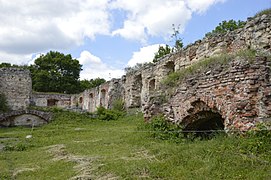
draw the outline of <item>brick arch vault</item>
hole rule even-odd
[[[209,104],[199,99],[196,100],[191,102],[187,109],[186,108],[187,115],[182,118],[181,123],[184,129],[184,132],[196,132],[196,134],[210,134],[214,132],[220,131],[224,131],[225,129],[225,118],[224,113],[215,106],[216,102],[209,101]]]

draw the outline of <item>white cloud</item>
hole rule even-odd
[[[117,69],[106,64],[98,57],[92,54],[88,51],[83,51],[78,59],[81,65],[82,64],[83,65],[82,69],[83,69],[80,75],[80,79],[94,79],[98,77],[103,78],[107,80],[109,80],[112,78],[120,78],[124,73],[124,71],[119,69]]]
[[[85,37],[93,38],[98,34],[110,34],[110,23],[108,9],[109,0],[101,0],[97,1],[89,0],[48,0],[44,1],[36,0],[18,1],[2,0],[0,3],[0,47],[1,51],[12,56],[15,55],[22,55],[22,57],[26,55],[49,50],[66,49],[72,46],[82,44]],[[23,58],[19,61],[22,62]]]
[[[152,45],[140,48],[140,50],[136,52],[134,52],[132,57],[129,61],[127,65],[127,66],[132,67],[136,65],[137,63],[141,63],[152,62],[152,61],[154,57],[155,52],[157,52],[160,45],[161,46],[165,46],[162,44],[155,44],[153,45]]]
[[[204,13],[209,7],[217,3],[221,2],[225,2],[227,0],[185,0],[187,4],[188,7],[194,12],[200,13]]]
[[[226,0],[146,0],[129,1],[125,0],[117,0],[112,3],[112,8],[116,8],[127,12],[127,18],[124,23],[123,27],[113,31],[112,35],[119,35],[127,39],[138,40],[142,42],[146,42],[148,36],[158,36],[167,37],[173,33],[172,24],[180,26],[179,32],[182,33],[185,27],[187,22],[191,19],[193,12],[202,13],[206,11],[210,6],[219,2],[223,2]]]
[[[165,37],[172,33],[172,24],[179,25],[180,23],[181,31],[183,30],[187,22],[191,17],[191,12],[185,5],[184,1],[168,0],[140,0],[132,3],[126,0],[116,0],[113,4],[112,8],[117,8],[128,12],[128,18],[124,21],[124,26],[112,32],[113,35],[119,35],[127,39],[138,40],[145,42],[148,35],[153,36],[160,36]]]
[[[205,12],[208,8],[214,4],[226,1],[224,0],[95,0],[42,0],[44,1],[36,0],[19,1],[11,0],[0,0],[0,61],[10,62],[18,64],[26,64],[31,61],[34,54],[51,50],[67,50],[72,47],[78,46],[83,44],[86,38],[94,39],[96,35],[118,35],[122,37],[147,43],[148,37],[155,36],[166,37],[172,33],[172,24],[180,25],[180,33],[184,30],[186,24],[192,17],[192,12],[200,13]],[[111,30],[114,17],[114,11],[110,11],[116,9],[128,16],[120,20],[121,27]]]
[[[21,65],[27,65],[30,60],[31,62],[32,56],[31,54],[26,54],[22,55],[22,54],[17,55],[15,54],[11,54],[4,52],[0,51],[0,63],[7,63]]]

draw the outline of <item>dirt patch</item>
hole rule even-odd
[[[156,155],[150,155],[150,153],[145,149],[140,149],[140,150],[136,152],[131,154],[130,156],[126,157],[121,157],[120,159],[126,160],[130,161],[128,160],[148,160],[150,162],[154,161],[158,161],[158,159],[154,156]]]
[[[55,145],[47,147],[47,151],[51,154],[53,155],[53,161],[58,161],[62,160],[70,162],[74,162],[78,165],[74,166],[74,168],[76,170],[77,174],[77,175],[71,178],[71,180],[80,180],[101,179],[110,179],[112,180],[117,178],[110,174],[110,176],[106,175],[107,178],[102,178],[106,176],[99,176],[95,175],[94,171],[97,170],[98,167],[100,167],[99,165],[95,165],[95,167],[93,162],[98,160],[100,158],[98,157],[76,156],[77,155],[70,154],[64,149],[66,148],[64,144],[59,144]]]
[[[32,171],[32,172],[40,168],[40,167],[33,168],[29,168],[23,167],[24,168],[19,168],[15,169],[12,176],[15,177],[19,174],[27,171]]]

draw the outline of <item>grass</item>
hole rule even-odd
[[[4,151],[0,151],[0,179],[70,179],[74,178],[109,179],[222,179],[271,179],[271,143],[266,143],[266,148],[260,151],[253,151],[246,147],[254,146],[255,141],[250,138],[219,136],[210,140],[183,141],[178,143],[168,140],[155,139],[150,136],[150,132],[145,131],[141,128],[144,124],[142,115],[130,115],[114,121],[103,121],[89,118],[87,115],[68,112],[56,112],[53,121],[49,124],[42,127],[32,129],[20,127],[12,128],[4,128],[0,129],[0,142],[9,148]],[[31,133],[32,138],[28,139],[24,138]]]
[[[264,15],[264,14],[269,15],[271,14],[271,8],[266,9],[262,10],[257,13],[256,13],[254,17],[256,17]]]
[[[162,85],[164,85],[167,89],[171,87],[175,87],[181,83],[179,82],[181,82],[189,77],[194,75],[198,75],[203,72],[206,72],[210,70],[214,70],[215,68],[223,66],[227,66],[231,60],[238,56],[249,61],[249,63],[252,63],[255,58],[256,54],[256,51],[252,50],[242,50],[238,52],[233,54],[228,54],[224,53],[208,58],[203,59],[195,63],[194,63],[188,67],[172,73],[170,74],[162,80]]]

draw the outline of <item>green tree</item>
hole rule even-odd
[[[9,111],[9,108],[6,97],[5,95],[0,93],[0,113],[3,113]]]
[[[80,91],[80,84],[79,80],[81,68],[82,66],[80,65],[78,60],[72,58],[71,54],[65,55],[56,51],[51,51],[44,55],[43,55],[36,59],[33,65],[30,66],[30,70],[32,75],[33,90],[41,92],[48,92],[71,93],[76,93]]]
[[[180,25],[177,27],[176,28],[174,24],[172,24],[173,35],[172,33],[171,38],[172,39],[174,40],[174,45],[172,49],[169,45],[163,46],[159,46],[158,51],[156,52],[154,57],[153,60],[154,63],[158,61],[158,59],[164,56],[173,52],[177,52],[181,50],[183,47],[183,43],[181,38],[180,37]]]
[[[153,60],[154,63],[159,61],[158,60],[158,59],[166,55],[171,53],[172,50],[171,49],[169,45],[164,46],[166,47],[160,46],[159,45],[158,52],[156,52]]]
[[[88,89],[94,88],[106,82],[106,80],[102,78],[97,78],[95,79],[86,80],[82,80],[81,79],[80,84],[81,91],[85,91],[83,90]]]
[[[174,23],[173,25],[172,23],[173,34],[171,36],[172,39],[174,39],[174,47],[172,48],[172,52],[176,52],[180,51],[183,47],[183,43],[181,38],[179,37],[180,35],[180,25],[177,26],[179,27],[175,27]]]
[[[13,66],[9,63],[4,63],[6,62],[0,64],[0,68],[8,68]]]
[[[206,37],[211,36],[216,34],[220,34],[225,33],[228,31],[232,31],[236,29],[244,27],[245,23],[244,21],[239,21],[241,20],[236,21],[234,20],[230,20],[228,21],[223,21],[220,23],[219,24],[215,29],[205,35]]]

